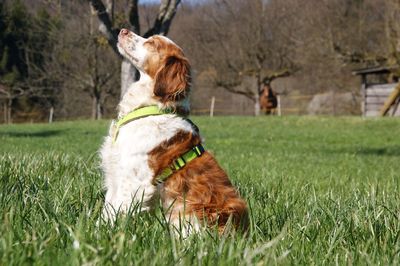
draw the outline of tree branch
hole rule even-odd
[[[112,25],[112,21],[108,12],[105,6],[101,0],[89,0],[93,9],[94,9],[100,22],[99,31],[103,33],[107,39],[107,40],[109,44],[117,55],[120,55],[117,48],[118,30],[113,28]]]
[[[177,7],[179,4],[181,0],[162,0],[161,3],[159,10],[158,15],[153,25],[143,36],[146,38],[155,34],[166,35],[167,35],[170,27],[171,22],[174,17],[176,13]]]
[[[278,78],[290,76],[293,73],[288,69],[283,69],[281,70],[268,73],[269,72],[267,71],[266,71],[263,73],[262,78],[264,84],[269,84],[274,80]]]
[[[240,83],[233,82],[235,83],[228,83],[220,81],[217,81],[215,82],[216,86],[220,87],[232,93],[242,95],[254,101],[254,95],[251,91],[247,90],[242,90],[236,89],[234,88],[240,85]]]
[[[233,93],[237,94],[242,95],[252,100],[253,101],[255,101],[254,96],[251,92],[238,90],[234,89],[231,87],[222,86],[223,88],[232,93]]]
[[[138,0],[132,0],[130,3],[129,21],[132,26],[132,31],[139,35],[141,34],[140,31],[139,13],[138,10]]]

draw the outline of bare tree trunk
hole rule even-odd
[[[260,75],[256,75],[257,87],[257,94],[254,95],[254,114],[255,116],[259,116],[260,114],[260,107],[261,109],[260,103],[260,99],[262,92],[262,86],[263,82]]]
[[[100,100],[98,100],[96,108],[97,117],[97,121],[98,120],[102,119],[102,110]]]
[[[7,104],[5,101],[3,104],[3,116],[4,122],[6,125],[7,121]]]
[[[92,120],[98,120],[102,118],[102,105],[100,101],[100,96],[93,96],[92,101]]]
[[[7,122],[5,123],[10,124],[12,123],[12,103],[13,99],[11,98],[8,99],[7,108],[7,116],[6,114],[7,118],[6,120]]]
[[[332,105],[333,111],[332,109],[333,113],[333,116],[336,116],[337,112],[336,103],[336,92],[337,91],[333,90],[332,97]]]
[[[254,95],[254,114],[255,116],[259,116],[260,114],[260,99],[258,94],[256,95]]]
[[[98,102],[96,97],[94,96],[92,99],[92,120],[96,120],[97,118],[97,106]]]

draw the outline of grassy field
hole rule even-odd
[[[335,264],[374,264],[400,264],[400,120],[392,119],[366,120],[359,118],[289,117],[225,117],[221,118],[193,117],[204,135],[207,148],[213,152],[249,204],[251,211],[251,228],[249,236],[218,237],[212,232],[192,236],[183,240],[170,236],[161,212],[157,211],[153,214],[143,213],[134,217],[121,218],[114,227],[101,223],[97,225],[103,202],[104,195],[97,151],[107,130],[108,121],[92,122],[86,121],[57,123],[50,125],[22,125],[0,126],[0,265],[38,264],[43,265],[78,265],[82,264],[117,265],[212,265]]]

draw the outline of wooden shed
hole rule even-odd
[[[399,89],[397,87],[399,83],[399,77],[393,76],[392,74],[391,68],[385,67],[378,67],[374,68],[367,68],[354,71],[353,74],[361,76],[361,93],[362,99],[361,106],[362,116],[371,117],[381,116],[384,106],[388,104],[389,99],[393,96],[394,91]],[[397,97],[388,107],[386,114],[390,116],[400,116],[400,107],[399,109],[400,98]]]

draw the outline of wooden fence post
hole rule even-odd
[[[210,111],[210,117],[213,117],[214,115],[215,100],[215,96],[212,96],[211,100]]]
[[[279,93],[277,96],[277,102],[278,116],[281,116],[281,98]]]
[[[55,107],[51,106],[49,114],[49,118],[48,123],[52,123],[53,122],[54,108]]]

